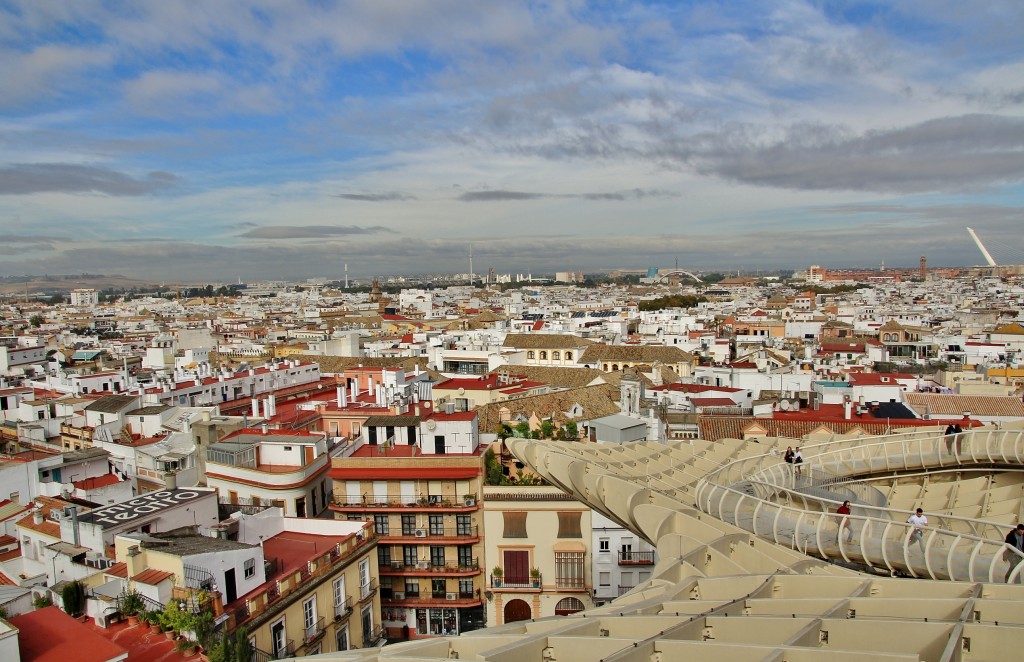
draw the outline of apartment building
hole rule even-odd
[[[116,538],[117,559],[127,565],[126,574],[134,579],[132,586],[158,581],[169,584],[169,599],[192,600],[201,591],[213,596],[213,609],[229,633],[244,626],[256,651],[256,659],[278,659],[381,645],[384,633],[379,620],[380,608],[373,527],[367,523],[283,517],[279,508],[271,508],[254,515],[237,514],[217,532],[219,537],[167,534],[158,535],[128,534]]]
[[[483,455],[476,435],[466,435],[466,452],[456,453],[431,437],[428,444],[420,433],[418,445],[362,445],[349,457],[334,459],[331,474],[335,489],[333,509],[337,518],[371,522],[378,539],[377,560],[380,571],[382,618],[390,640],[457,634],[485,626],[483,548],[480,496],[483,477]],[[423,431],[441,431],[444,424],[428,420],[421,423]]]
[[[330,463],[325,435],[301,431],[272,430],[263,428],[238,430],[206,448],[206,484],[217,489],[221,501],[234,505],[272,505],[282,508],[287,517],[315,517],[328,507],[330,488],[328,474]]]
[[[593,596],[595,603],[600,604],[612,600],[649,580],[657,561],[657,553],[653,545],[641,539],[635,533],[595,511],[592,516],[592,575],[594,579]]]
[[[483,515],[488,573],[488,626],[555,615],[566,615],[592,607],[592,511],[554,486],[486,486],[483,493],[484,503]]]

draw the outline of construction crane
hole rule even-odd
[[[994,267],[998,266],[997,262],[994,259],[975,232],[971,227],[965,227],[970,235],[983,255],[989,267]]]

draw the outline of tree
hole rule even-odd
[[[65,612],[74,617],[80,616],[84,613],[87,601],[84,584],[76,580],[65,585],[62,591],[62,600]]]
[[[30,317],[29,323],[33,327],[38,327],[42,325],[45,319],[39,314],[35,314]]]
[[[520,421],[514,428],[515,436],[523,438],[530,438],[530,428],[529,423],[525,421]]]
[[[563,428],[564,432],[565,439],[577,439],[579,435],[578,427],[575,421],[569,420]]]
[[[545,420],[541,422],[539,432],[541,438],[550,439],[554,437],[555,429],[555,424],[550,420]]]

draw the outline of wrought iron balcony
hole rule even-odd
[[[618,565],[654,565],[655,551],[620,551],[618,554]]]

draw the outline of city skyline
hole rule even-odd
[[[973,226],[996,257],[1024,262],[1019,231],[1024,205],[1024,52],[1019,37],[1024,8],[1013,2],[827,3],[789,1],[716,5],[557,2],[534,6],[452,2],[248,2],[226,6],[169,1],[123,5],[12,0],[0,6],[0,275],[92,272],[151,279],[208,280],[339,277],[346,262],[353,274],[467,271],[471,243],[477,273],[633,268],[678,265],[689,269],[905,266],[927,254],[929,266],[968,266],[984,262],[963,227]]]

